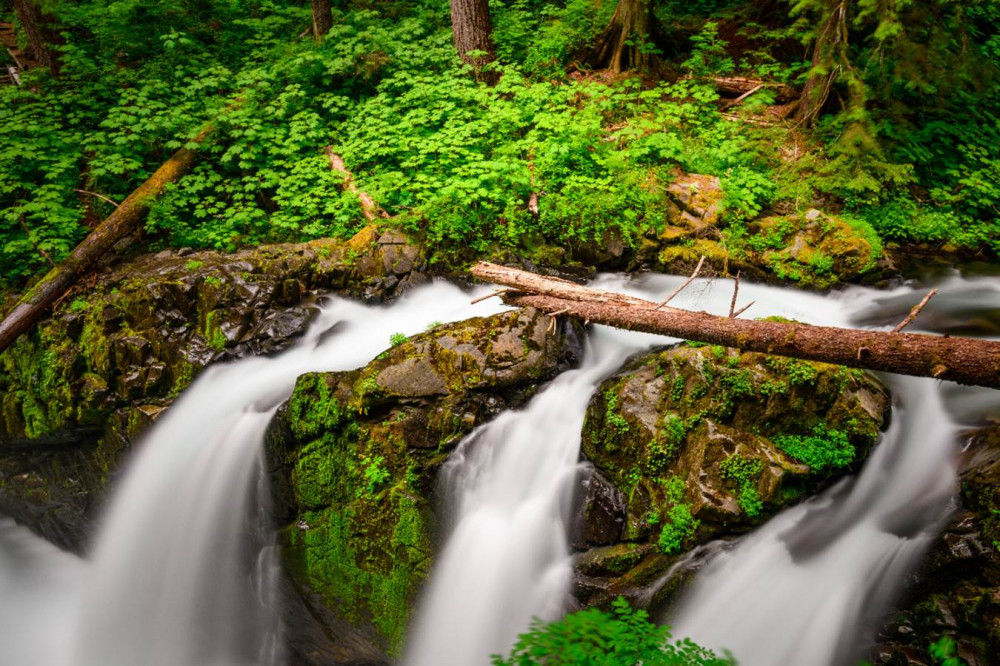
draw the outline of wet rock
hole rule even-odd
[[[394,346],[364,368],[350,372],[312,373],[300,377],[291,398],[278,412],[268,431],[266,447],[285,563],[296,584],[310,596],[308,604],[356,627],[365,637],[390,654],[398,653],[418,587],[430,570],[435,519],[432,500],[438,469],[461,438],[501,410],[522,404],[538,384],[575,363],[580,356],[578,323],[551,327],[551,318],[528,308],[438,327]]]
[[[657,570],[662,575],[686,549],[717,539],[728,539],[752,529],[786,505],[825,486],[861,461],[877,438],[889,402],[887,390],[869,374],[852,369],[708,346],[684,344],[637,357],[601,385],[588,407],[582,440],[584,454],[624,501],[624,525],[617,542],[656,545],[657,557],[648,556],[632,572],[613,582],[609,589],[623,594]],[[600,600],[581,598],[580,603],[604,603]]]
[[[599,471],[595,471],[586,482],[586,495],[580,519],[582,526],[581,538],[586,546],[598,546],[616,543],[621,536],[626,516],[624,498],[619,490],[606,479]]]
[[[91,447],[120,435],[113,429],[127,425],[115,415],[148,404],[167,405],[211,362],[254,354],[281,352],[305,331],[316,309],[302,302],[309,294],[334,288],[355,296],[364,296],[372,280],[384,279],[387,255],[395,284],[412,283],[411,272],[424,265],[419,250],[397,231],[384,232],[370,226],[346,243],[324,240],[309,243],[265,246],[230,254],[211,252],[166,252],[140,257],[104,272],[82,296],[65,299],[53,314],[0,355],[0,463],[10,455],[20,470],[25,460],[10,450],[21,447]],[[65,546],[68,536],[85,534],[90,527],[72,521],[89,521],[103,491],[102,482],[122,461],[109,455],[103,475],[86,475],[97,482],[81,484],[77,511],[63,512],[59,528],[37,516],[51,515],[46,495],[59,496],[71,464],[33,466],[33,485],[7,484],[5,512],[21,516],[29,526]],[[375,297],[390,298],[400,290],[382,284]],[[373,271],[362,274],[357,266],[370,257]],[[52,453],[45,460],[63,460],[63,453]],[[120,453],[128,447],[111,447]]]

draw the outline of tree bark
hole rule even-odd
[[[558,313],[621,328],[659,334],[745,350],[907,375],[932,377],[964,384],[1000,388],[1000,342],[968,338],[827,327],[732,318],[666,307],[641,299],[585,287],[566,281],[488,263],[480,263],[472,268],[472,274],[483,280],[510,287],[501,297],[507,304],[534,307],[551,314]]]
[[[315,38],[319,39],[328,34],[333,25],[332,6],[331,0],[311,0],[313,32]]]
[[[190,169],[195,160],[195,152],[186,148],[179,150],[122,203],[110,216],[99,225],[72,251],[70,255],[27,292],[0,323],[0,353],[33,325],[73,284],[75,280],[95,264],[98,259],[120,240],[139,228],[154,199],[161,193],[167,184],[175,181]],[[213,131],[213,125],[207,125],[193,141],[201,142]]]
[[[20,24],[25,33],[30,48],[35,59],[50,70],[53,75],[58,75],[60,66],[58,54],[51,46],[61,44],[61,38],[54,28],[54,18],[43,12],[34,0],[14,0],[14,7]]]
[[[620,0],[608,25],[598,40],[589,63],[598,68],[605,68],[617,73],[632,69],[647,69],[652,63],[652,56],[643,48],[647,43],[651,32],[652,20],[650,0]]]
[[[844,67],[849,67],[846,50],[848,43],[847,12],[847,0],[830,0],[820,29],[814,42],[810,70],[799,99],[795,117],[802,125],[812,125],[820,113],[829,96],[831,89]]]
[[[453,30],[453,43],[463,62],[472,66],[477,79],[492,85],[499,79],[499,73],[489,70],[484,70],[485,66],[495,61],[496,57],[492,36],[492,27],[488,0],[451,0],[450,5]],[[483,55],[469,56],[469,52],[481,52]]]

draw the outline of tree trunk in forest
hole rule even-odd
[[[500,78],[496,71],[483,70],[485,66],[496,60],[495,49],[492,39],[492,27],[488,0],[451,0],[450,5],[453,30],[453,43],[463,61],[473,67],[477,79],[492,85]],[[478,52],[482,54],[470,58],[469,52]]]
[[[328,34],[333,25],[332,6],[331,0],[311,0],[313,32],[315,38],[319,39]]]
[[[646,48],[651,31],[652,21],[650,0],[620,0],[608,25],[600,36],[589,60],[591,65],[598,68],[605,68],[617,73],[632,69],[647,69],[652,63],[652,57]]]
[[[70,255],[27,292],[0,323],[0,352],[2,352],[33,325],[74,283],[76,279],[89,269],[120,240],[137,229],[154,201],[168,183],[174,182],[190,169],[195,160],[195,152],[186,148],[179,150],[122,203],[111,215],[98,226],[72,251]],[[193,141],[200,143],[213,131],[214,127],[208,124]]]
[[[838,328],[742,319],[666,307],[645,300],[581,286],[571,282],[488,263],[479,263],[471,269],[476,278],[510,287],[501,297],[506,304],[533,307],[553,315],[561,314],[621,328],[659,334],[751,351],[900,374],[932,377],[964,384],[1000,388],[1000,342],[969,338]]]
[[[845,66],[849,67],[846,50],[848,43],[847,16],[847,0],[831,0],[828,4],[826,14],[813,46],[810,71],[800,96],[795,117],[798,122],[805,125],[812,125],[820,113],[828,98],[833,85]]]
[[[59,57],[52,47],[61,43],[61,36],[53,29],[54,21],[53,17],[43,12],[34,0],[14,0],[14,6],[19,22],[25,33],[30,48],[35,59],[50,70],[53,75],[58,75],[60,66]]]

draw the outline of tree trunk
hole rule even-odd
[[[14,0],[14,7],[20,24],[24,31],[34,59],[50,70],[53,75],[58,75],[60,66],[58,54],[51,46],[61,44],[61,38],[53,27],[55,22],[53,17],[43,12],[34,0]]]
[[[331,0],[311,0],[313,32],[315,38],[319,39],[328,34],[333,25],[332,6]]]
[[[598,68],[605,68],[617,73],[632,69],[647,69],[652,63],[652,57],[646,49],[651,30],[652,21],[650,0],[619,0],[617,7],[607,27],[599,38],[589,63]]]
[[[186,148],[181,148],[120,205],[109,217],[98,226],[74,249],[70,255],[27,292],[0,323],[0,353],[33,325],[74,283],[76,279],[94,265],[98,259],[120,240],[139,228],[154,199],[161,193],[167,184],[175,181],[190,169],[195,160],[195,152]],[[193,141],[201,142],[213,131],[213,125],[207,125]]]
[[[551,314],[561,314],[621,328],[659,334],[746,350],[906,375],[925,376],[971,385],[1000,388],[1000,342],[967,338],[839,328],[741,319],[665,307],[641,299],[585,287],[566,281],[488,263],[480,263],[472,268],[472,274],[483,280],[510,287],[511,291],[501,294],[503,302],[518,306],[531,306]]]
[[[477,79],[492,85],[500,78],[496,71],[483,70],[485,66],[496,60],[495,49],[492,39],[492,26],[490,17],[488,0],[451,0],[450,5],[453,30],[453,43],[463,61],[473,67]],[[469,52],[477,52],[481,55],[469,56]]]
[[[847,16],[847,0],[831,0],[828,4],[827,11],[813,46],[810,71],[801,93],[796,111],[796,118],[802,125],[812,125],[820,113],[829,96],[832,87],[845,66],[849,67],[846,50],[848,45]]]

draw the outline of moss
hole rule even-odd
[[[225,335],[220,328],[218,320],[223,313],[219,310],[210,310],[205,317],[205,323],[203,329],[203,333],[207,346],[217,351],[222,351],[226,346],[228,341]]]

